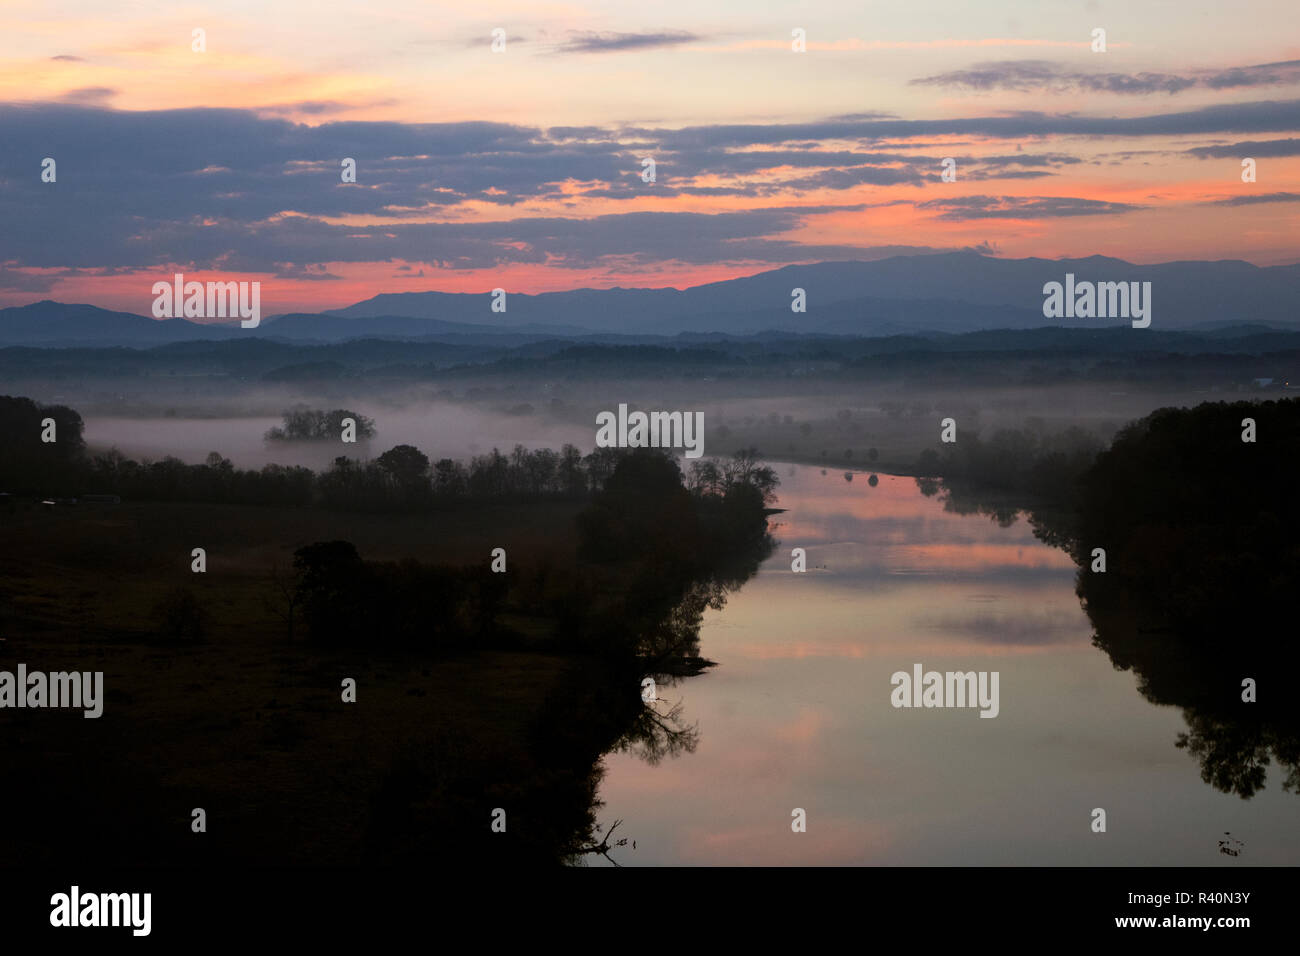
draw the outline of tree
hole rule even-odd
[[[433,479],[435,491],[440,495],[457,496],[465,493],[467,489],[467,472],[461,464],[451,459],[440,459],[434,466],[434,474]]]
[[[716,462],[710,459],[700,459],[694,461],[690,464],[687,486],[692,492],[698,495],[719,495],[723,492],[724,486],[722,474]]]
[[[170,591],[156,603],[153,609],[153,617],[161,633],[174,640],[193,642],[201,641],[206,636],[210,617],[194,593],[188,588],[180,587]]]
[[[755,488],[764,503],[770,503],[776,496],[775,490],[779,483],[779,478],[771,467],[760,464],[759,453],[755,447],[738,450],[731,460],[723,465],[724,486],[728,492],[737,485],[748,485]]]
[[[300,600],[301,595],[293,580],[282,572],[278,564],[272,564],[268,593],[263,597],[263,606],[285,622],[287,630],[287,639],[292,642],[294,635],[295,612]]]
[[[297,601],[302,607],[309,632],[313,639],[326,642],[338,642],[365,624],[367,581],[366,569],[355,547],[351,542],[335,540],[308,545],[295,550],[294,567],[298,574]]]
[[[578,448],[571,444],[567,443],[562,447],[558,463],[558,482],[563,493],[572,496],[582,495],[587,489],[587,479],[582,467],[582,455]]]
[[[400,487],[409,488],[427,483],[429,475],[430,462],[427,456],[411,445],[401,444],[381,454],[376,460],[377,466]]]
[[[7,486],[3,490],[13,492],[21,490],[42,494],[74,491],[76,482],[73,472],[82,462],[84,454],[83,424],[78,412],[64,406],[40,406],[28,398],[0,396],[0,483]],[[44,420],[53,419],[56,440],[49,442],[41,440],[46,428]]]

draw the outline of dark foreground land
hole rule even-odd
[[[774,546],[765,528],[776,477],[746,455],[683,475],[673,459],[642,449],[610,458],[579,493],[440,495],[382,484],[383,469],[328,493],[359,496],[369,510],[339,509],[328,495],[299,506],[184,500],[185,495],[231,497],[226,466],[157,467],[121,480],[165,491],[171,500],[45,506],[21,496],[0,510],[0,670],[104,671],[103,717],[86,720],[78,710],[3,709],[0,866],[44,863],[541,865],[631,854],[597,800],[602,754],[631,749],[650,761],[694,748],[696,735],[667,704],[640,699],[645,676],[662,686],[706,668],[699,645],[699,619],[749,577]],[[1097,644],[1154,704],[1180,706],[1190,728],[1178,743],[1199,759],[1206,783],[1248,799],[1275,772],[1287,790],[1300,790],[1300,711],[1285,686],[1300,660],[1294,638],[1294,582],[1300,574],[1300,506],[1289,485],[1300,448],[1300,401],[1219,403],[1158,411],[1121,429],[1105,450],[1085,436],[1040,437],[1026,429],[965,437],[921,455],[922,491],[943,496],[948,508],[1005,521],[1024,510],[1040,538],[1071,553]],[[87,464],[75,455],[47,461],[35,444],[9,458],[7,480],[85,481]],[[507,570],[490,570],[496,548],[506,549]],[[206,572],[192,570],[194,548],[206,550]],[[206,833],[191,829],[194,809],[206,812]],[[356,703],[343,700],[346,679],[356,681]],[[491,828],[497,810],[505,811],[505,832]]]
[[[468,750],[487,764],[517,765],[541,704],[582,661],[539,650],[472,649],[438,656],[376,652],[374,634],[359,632],[350,648],[319,648],[304,635],[292,639],[267,602],[280,599],[270,572],[275,563],[288,574],[294,546],[322,538],[352,539],[363,554],[381,557],[411,556],[446,564],[483,561],[507,530],[516,567],[533,566],[544,546],[572,552],[574,505],[515,506],[477,515],[378,516],[166,503],[75,507],[48,514],[33,510],[6,517],[0,569],[6,589],[4,660],[49,670],[103,670],[107,689],[104,716],[93,721],[76,712],[10,711],[0,753],[11,774],[8,819],[21,807],[49,818],[8,833],[7,862],[49,857],[53,833],[77,834],[74,844],[109,852],[116,861],[237,860],[347,862],[363,858],[386,820],[373,801],[402,754]],[[172,638],[159,632],[152,608],[182,585],[195,595],[208,620],[202,640]],[[205,575],[190,572],[191,548],[205,546],[211,562]],[[205,808],[210,826],[202,838],[190,832],[190,811]],[[342,704],[340,686],[346,676],[358,681],[357,704]],[[488,822],[489,806],[462,826]]]
[[[613,748],[638,748],[651,759],[693,743],[670,709],[640,700],[644,675],[665,683],[705,666],[698,656],[698,616],[750,573],[766,551],[765,492],[734,473],[728,487],[687,490],[672,459],[649,452],[627,454],[595,494],[521,499],[463,498],[450,505],[362,513],[331,508],[166,501],[43,505],[22,499],[0,511],[0,669],[104,672],[103,716],[87,720],[80,710],[4,709],[0,753],[9,783],[0,796],[5,826],[0,865],[71,860],[117,864],[553,863],[619,848],[598,812],[599,756]],[[506,571],[490,571],[495,548],[506,549]],[[194,548],[206,550],[206,572],[192,571]],[[206,833],[191,828],[196,807],[206,811]],[[355,680],[355,702],[344,702],[344,679]],[[492,830],[496,810],[505,810],[505,833]]]

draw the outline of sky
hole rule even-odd
[[[1300,262],[1300,13],[1293,0],[1027,0],[870,2],[389,2],[384,4],[0,2],[0,307],[52,298],[150,314],[153,283],[183,272],[188,280],[260,281],[264,314],[341,307],[387,291],[536,292],[583,287],[684,287],[797,263],[969,248],[1004,257],[1112,256],[1136,262],[1236,258],[1262,266]],[[343,160],[355,160],[356,182],[342,182]],[[1255,159],[1255,182],[1242,182],[1244,158]],[[44,160],[54,159],[54,182],[43,181]]]

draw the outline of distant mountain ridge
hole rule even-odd
[[[290,342],[332,343],[360,338],[481,342],[500,335],[535,341],[546,337],[579,338],[603,334],[671,336],[681,333],[746,335],[761,332],[880,336],[1044,327],[1094,328],[1126,323],[1112,319],[1047,319],[1042,314],[1043,285],[1073,275],[1081,282],[1152,282],[1152,329],[1203,331],[1247,323],[1270,328],[1300,327],[1300,265],[1261,267],[1235,260],[1138,264],[1101,256],[1073,259],[1000,259],[971,251],[789,266],[685,289],[583,289],[535,294],[507,292],[505,312],[492,312],[490,294],[431,292],[385,293],[341,309],[265,317],[257,329],[240,329],[238,322],[207,324],[180,319],[156,320],[140,315],[48,301],[0,310],[0,345],[144,347],[175,342],[261,337]],[[806,312],[791,311],[794,289],[804,290]]]
[[[383,294],[329,314],[358,317],[381,314],[436,318],[489,325],[524,322],[540,325],[575,324],[598,330],[670,334],[681,331],[755,332],[773,329],[877,335],[906,331],[971,331],[983,328],[1028,328],[1052,323],[1042,315],[1043,285],[1072,273],[1081,281],[1152,281],[1154,322],[1166,328],[1184,328],[1206,322],[1294,322],[1300,319],[1300,265],[1262,267],[1236,260],[1140,265],[1098,255],[1080,259],[1000,259],[969,251],[862,261],[828,262],[783,267],[750,276],[685,289],[586,289],[536,294],[507,294],[507,313],[491,313],[489,295],[432,292]],[[794,314],[790,308],[793,288],[805,289],[808,311]]]
[[[39,346],[126,346],[145,347],[172,342],[225,339],[235,337],[241,331],[238,324],[201,324],[177,318],[160,320],[132,313],[107,310],[88,304],[64,304],[47,299],[29,305],[0,309],[0,344]]]

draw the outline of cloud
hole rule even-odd
[[[848,114],[841,114],[830,117],[831,120],[838,121],[854,121],[884,119],[895,119],[899,116],[894,113],[874,111],[868,112],[860,112]]]
[[[1178,92],[1195,85],[1195,80],[1168,74],[1150,73],[1128,74],[1067,72],[1059,63],[1039,60],[1000,61],[977,64],[971,68],[918,78],[910,81],[911,85],[947,87],[977,91],[1008,90],[1018,92],[1045,92],[1060,93],[1077,91],[1127,93]]]
[[[194,269],[274,273],[295,278],[329,278],[328,272],[294,268],[318,263],[400,261],[424,263],[443,269],[483,269],[518,263],[577,268],[591,266],[611,257],[648,264],[672,260],[696,264],[739,261],[783,262],[818,257],[852,258],[856,247],[846,244],[805,246],[779,237],[798,228],[808,216],[861,209],[859,205],[778,206],[726,213],[634,212],[579,218],[529,216],[498,221],[426,222],[358,226],[328,222],[319,215],[282,212],[286,208],[318,204],[331,193],[354,194],[373,207],[376,198],[338,184],[337,167],[312,168],[287,176],[281,164],[269,171],[239,169],[249,160],[234,153],[192,157],[190,163],[212,162],[204,176],[140,169],[123,178],[127,163],[100,157],[90,166],[83,151],[60,159],[60,191],[8,179],[0,189],[15,196],[13,227],[0,232],[0,261],[13,260],[13,266],[148,269],[175,262]],[[258,188],[227,191],[230,183],[251,180]],[[361,161],[358,180],[365,182],[368,166]],[[286,194],[301,198],[301,203],[286,203]],[[149,161],[166,165],[172,161],[152,156]]]
[[[1201,158],[1231,158],[1238,159],[1248,157],[1276,157],[1300,155],[1300,139],[1293,138],[1279,140],[1240,142],[1228,145],[1199,147],[1184,150],[1185,154]]]
[[[386,98],[362,103],[327,100],[309,100],[255,107],[255,113],[260,116],[278,117],[283,116],[318,116],[343,113],[394,105],[398,100]]]
[[[650,33],[572,31],[567,40],[558,45],[557,51],[563,53],[596,53],[651,49],[678,46],[704,39],[698,35],[684,31],[665,31]]]
[[[84,58],[72,55],[58,55],[50,57],[51,61],[70,62],[85,62]]]
[[[1050,153],[1034,154],[1022,152],[1011,154],[977,157],[967,157],[958,161],[967,164],[977,163],[986,166],[999,168],[1009,166],[1056,166],[1077,164],[1083,162],[1080,158],[1064,153]]]
[[[320,281],[341,280],[343,277],[328,272],[323,265],[292,263],[278,263],[279,267],[275,274],[277,278]]]
[[[1264,194],[1252,194],[1211,201],[1204,204],[1208,205],[1231,206],[1241,206],[1270,203],[1289,202],[1300,202],[1300,194],[1287,192],[1277,192]]]
[[[959,634],[980,644],[1000,646],[1033,647],[1077,642],[1080,631],[1076,610],[1050,606],[1039,608],[1020,608],[1013,615],[997,611],[968,613],[930,614],[920,616],[916,622],[917,626],[942,631],[949,634]]]
[[[1300,60],[1286,61],[1231,69],[1211,74],[1204,79],[1205,85],[1215,90],[1243,87],[1274,85],[1284,85],[1300,83]]]
[[[834,169],[782,182],[783,187],[798,189],[842,189],[851,188],[861,185],[892,185],[904,183],[919,185],[923,179],[915,169],[872,166],[861,166],[845,169]]]
[[[631,268],[672,260],[694,264],[854,257],[857,246],[834,242],[808,247],[787,238],[813,217],[867,208],[863,202],[826,205],[824,193],[868,187],[931,188],[947,149],[932,142],[938,136],[1022,140],[1051,134],[1097,138],[1212,135],[1221,138],[1300,128],[1299,100],[1239,104],[1121,118],[1039,113],[919,121],[877,116],[786,124],[704,125],[674,129],[635,127],[537,127],[491,122],[425,123],[330,121],[311,126],[251,110],[197,108],[153,111],[122,111],[68,103],[0,104],[0,170],[29,168],[33,142],[59,161],[57,190],[31,174],[0,178],[0,208],[6,210],[0,257],[10,268],[150,269],[170,263],[327,279],[330,273],[305,268],[331,262],[410,262],[462,269],[491,268],[507,263],[584,267],[615,259]],[[1140,206],[1079,198],[976,196],[938,199],[914,207],[943,221],[1052,218],[1122,213]],[[1013,151],[1009,144],[986,156],[957,154],[961,181],[1040,179],[1082,161],[1061,150]],[[731,196],[739,212],[644,211],[639,205],[648,198]],[[930,153],[874,145],[892,137],[932,143]],[[655,156],[659,180],[653,187],[640,182],[641,159]],[[357,183],[340,182],[342,158],[357,160]],[[585,199],[603,196],[602,216],[583,216]],[[819,192],[824,196],[801,202],[797,196]],[[878,198],[913,204],[893,193]]]
[[[1287,131],[1300,129],[1300,99],[1207,106],[1189,110],[1124,117],[1101,117],[1032,111],[1021,111],[1003,115],[921,120],[892,119],[826,120],[806,123],[691,126],[670,131],[631,126],[619,130],[620,135],[655,142],[672,149],[715,148],[786,144],[798,141],[845,141],[877,142],[887,139],[926,136],[973,136],[1014,139],[1046,135],[1127,137]]]
[[[93,106],[102,104],[118,94],[118,90],[107,87],[83,87],[66,92],[60,96],[60,101],[72,104]]]
[[[996,170],[990,171],[977,169],[963,174],[963,178],[967,181],[1012,180],[1029,180],[1050,177],[1058,174],[1045,170]]]
[[[0,290],[11,292],[23,292],[46,293],[52,290],[62,277],[56,273],[32,273],[13,270],[0,264]]]
[[[942,210],[937,219],[945,221],[965,221],[979,219],[1041,219],[1122,213],[1144,208],[1138,205],[1072,197],[975,196],[939,199],[916,203],[918,210]]]
[[[657,195],[742,196],[757,198],[784,190],[847,189],[862,185],[924,184],[923,174],[937,169],[940,157],[886,151],[821,148],[819,134],[870,132],[881,121],[898,130],[898,120],[770,127],[717,127],[670,130],[543,129],[489,122],[422,124],[335,121],[311,127],[252,111],[205,109],[128,112],[49,104],[0,106],[0,123],[8,132],[0,142],[0,163],[22,166],[24,142],[40,141],[60,162],[60,171],[77,169],[56,196],[19,181],[0,183],[0,199],[19,222],[46,223],[53,203],[78,200],[94,210],[88,231],[136,233],[135,223],[213,219],[252,223],[288,211],[311,217],[384,216],[399,219],[428,219],[453,206],[476,201],[506,208],[533,200],[570,200],[584,195],[639,200],[649,191],[640,178],[642,156],[659,158]],[[1027,167],[1052,168],[1078,161],[1064,153],[1020,153],[981,158],[962,156],[962,169],[976,178],[1025,178]],[[343,157],[357,160],[358,183],[344,187],[338,179]],[[764,148],[769,140],[818,144],[818,148]],[[1248,105],[1234,110],[1234,123],[1251,114]],[[700,176],[722,181],[696,182]]]
[[[1076,92],[1139,95],[1158,93],[1174,94],[1197,86],[1217,90],[1246,87],[1300,84],[1300,60],[1250,66],[1219,71],[1201,70],[1183,74],[1144,72],[1129,74],[1070,70],[1057,62],[1041,60],[1016,60],[979,63],[970,68],[913,79],[911,85],[946,87],[983,92],[998,90],[1021,92],[1068,93]]]

